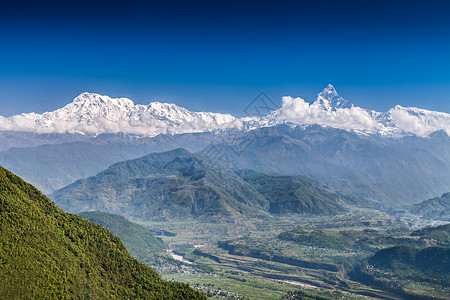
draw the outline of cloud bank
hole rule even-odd
[[[358,107],[342,108],[338,108],[334,110],[325,110],[321,105],[310,104],[300,97],[294,98],[287,96],[282,98],[282,106],[277,117],[281,120],[296,124],[304,125],[317,124],[342,129],[349,131],[355,130],[371,132],[382,129],[382,125],[375,121],[373,117],[365,110]]]

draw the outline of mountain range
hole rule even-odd
[[[275,175],[302,176],[316,181],[340,193],[360,199],[364,199],[380,203],[383,207],[416,203],[450,191],[450,139],[444,132],[436,132],[425,138],[410,136],[399,138],[388,138],[377,136],[362,136],[353,132],[316,125],[304,127],[293,127],[286,125],[277,126],[257,129],[251,132],[236,135],[232,139],[226,139],[216,146],[218,152],[227,157],[228,165],[232,168],[254,170]],[[239,153],[234,145],[246,145],[245,149]]]
[[[33,113],[25,113],[9,117],[0,117],[0,139],[3,143],[3,148],[22,145],[37,145],[36,139],[42,139],[43,143],[52,139],[58,139],[64,141],[73,141],[103,134],[115,134],[119,133],[141,137],[151,137],[161,134],[174,134],[211,131],[232,128],[248,131],[257,128],[286,124],[300,126],[317,124],[323,126],[340,129],[361,134],[374,134],[392,137],[411,135],[423,137],[440,130],[450,135],[450,114],[415,108],[406,108],[398,105],[384,113],[369,110],[356,106],[339,96],[332,85],[328,85],[317,97],[316,101],[311,104],[299,97],[283,96],[281,109],[271,100],[272,105],[267,105],[267,101],[256,98],[245,110],[248,116],[240,119],[227,114],[204,112],[192,112],[175,104],[152,102],[148,105],[134,104],[132,100],[125,98],[113,98],[93,93],[82,93],[71,102],[62,108],[41,114]],[[252,106],[261,108],[259,101],[264,101],[266,115],[260,110],[258,117],[251,113]]]
[[[96,136],[103,133],[116,133],[133,134],[143,136],[155,136],[162,133],[168,133],[173,134],[191,132],[201,132],[218,128],[223,125],[233,122],[235,118],[230,115],[225,114],[198,112],[191,112],[174,104],[155,102],[145,105],[134,104],[129,98],[113,98],[92,93],[82,93],[70,103],[60,109],[42,114],[26,113],[6,118],[0,117],[0,131],[19,131],[41,133],[45,134],[54,133],[84,134]]]
[[[319,94],[316,101],[310,104],[300,98],[284,97],[281,109],[266,98],[258,98],[247,107],[249,117],[237,118],[227,115],[203,113],[192,113],[173,104],[167,105],[151,103],[147,106],[134,104],[128,99],[117,99],[86,93],[81,95],[72,103],[60,110],[42,114],[24,114],[8,118],[0,118],[0,147],[8,150],[0,151],[0,164],[21,176],[47,194],[51,193],[80,179],[95,175],[115,163],[140,157],[150,153],[183,148],[194,153],[204,154],[213,149],[216,156],[228,160],[222,166],[233,170],[250,169],[267,174],[279,176],[294,176],[318,183],[347,196],[379,203],[380,207],[398,206],[415,203],[441,195],[450,190],[450,138],[448,134],[449,114],[397,106],[385,113],[367,110],[355,106],[338,95],[335,89],[330,85]],[[252,114],[253,107],[259,108],[259,112],[267,111],[266,115]],[[150,126],[155,122],[164,122],[167,126]],[[108,127],[111,122],[120,126]]]

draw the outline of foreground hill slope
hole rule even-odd
[[[57,207],[35,188],[10,172],[0,167],[0,290],[0,299],[57,299],[78,298],[101,299],[128,299],[135,298],[154,299],[159,298],[200,299],[205,298],[185,284],[165,281],[151,268],[131,257],[121,241],[107,230],[78,216],[65,213]]]

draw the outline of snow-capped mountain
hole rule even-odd
[[[340,97],[332,85],[328,85],[318,96],[316,101],[311,104],[301,98],[283,97],[282,107],[267,117],[261,119],[260,124],[288,123],[296,125],[311,125],[316,124],[328,127],[337,128],[362,134],[376,134],[393,137],[399,137],[407,135],[415,135],[421,137],[425,137],[433,132],[442,130],[450,136],[450,114],[425,110],[416,108],[406,108],[398,105],[383,114],[379,112],[358,107]]]
[[[95,136],[104,133],[121,133],[148,136],[154,136],[167,133],[172,134],[209,131],[223,126],[232,124],[235,120],[233,116],[225,114],[202,112],[191,112],[174,104],[155,102],[146,105],[134,104],[132,100],[125,98],[113,98],[92,93],[83,93],[66,106],[60,109],[42,114],[26,113],[6,118],[0,116],[0,130],[33,132],[40,133],[76,133],[87,134]]]
[[[425,137],[434,132],[439,131],[443,131],[450,137],[450,114],[411,107],[404,107],[397,105],[386,113],[381,115],[379,119],[383,121],[386,125],[396,129],[400,132],[412,134],[421,137]]]
[[[355,106],[351,103],[339,96],[334,87],[330,83],[323,91],[319,93],[316,101],[312,105],[312,107],[316,107],[326,111],[335,111],[338,109],[349,109]]]
[[[147,105],[134,104],[132,100],[125,98],[113,98],[92,93],[84,93],[75,98],[73,102],[60,109],[42,114],[26,113],[6,118],[0,116],[0,131],[30,132],[37,133],[79,134],[96,136],[103,133],[119,133],[150,137],[160,134],[175,134],[212,131],[220,129],[239,128],[245,131],[282,124],[288,124],[292,126],[318,125],[340,129],[365,135],[374,134],[391,137],[399,137],[407,135],[415,135],[421,137],[425,137],[436,131],[443,131],[450,136],[450,114],[425,110],[416,108],[408,108],[397,106],[384,113],[366,109],[356,106],[339,96],[335,89],[332,85],[328,85],[323,91],[319,93],[315,102],[310,103],[299,97],[295,98],[288,96],[282,98],[282,107],[265,116],[239,119],[227,114],[203,112],[193,112],[173,104],[153,102]]]

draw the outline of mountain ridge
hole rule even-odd
[[[222,168],[216,168],[209,165],[199,156],[180,148],[165,152],[154,153],[135,159],[117,163],[94,176],[77,181],[51,194],[51,198],[63,208],[72,212],[99,210],[131,217],[140,220],[171,220],[175,218],[195,218],[219,221],[224,220],[228,222],[242,222],[242,215],[260,218],[269,218],[268,213],[263,209],[270,204],[259,193],[235,174]]]
[[[186,109],[173,104],[156,102],[152,102],[147,105],[136,104],[128,98],[112,98],[108,96],[85,92],[76,97],[72,102],[57,110],[41,114],[33,113],[25,113],[7,118],[0,117],[0,131],[16,131],[35,132],[44,134],[53,133],[60,133],[83,134],[95,136],[104,133],[119,133],[134,134],[148,137],[152,137],[162,133],[174,134],[192,132],[202,132],[215,129],[224,124],[232,123],[236,118],[228,114],[200,112],[191,112]]]
[[[224,130],[231,128],[247,131],[257,128],[268,127],[284,124],[289,124],[293,126],[316,125],[342,129],[364,135],[379,135],[393,138],[408,135],[415,135],[421,137],[428,137],[431,133],[442,130],[450,137],[450,114],[411,107],[404,107],[397,105],[386,112],[379,112],[362,108],[354,105],[340,96],[331,84],[319,93],[315,102],[310,103],[299,97],[286,96],[282,98],[282,108],[273,107],[266,116],[240,118],[227,114],[207,112],[192,112],[173,103],[152,102],[147,105],[135,104],[129,98],[114,98],[93,93],[83,93],[76,97],[73,101],[62,108],[41,114],[33,113],[25,113],[7,118],[0,116],[0,132],[32,132],[40,134],[76,134],[96,136],[103,133],[121,133],[147,137],[151,137],[161,134],[175,134]],[[258,108],[259,103],[255,102],[251,104]]]
[[[50,197],[63,208],[73,212],[85,210],[99,210],[123,215],[140,220],[166,220],[192,218],[217,222],[233,222],[237,224],[254,219],[270,219],[273,215],[292,214],[303,214],[328,215],[347,211],[347,205],[358,205],[367,204],[340,195],[300,179],[288,176],[278,177],[252,171],[232,172],[221,167],[209,164],[199,154],[192,154],[180,148],[171,151],[151,154],[132,160],[117,163],[94,176],[80,180],[51,194]]]

